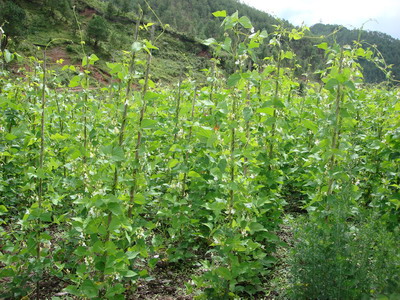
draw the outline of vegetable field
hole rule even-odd
[[[205,80],[199,80],[183,65],[181,75],[171,87],[152,81],[151,67],[153,54],[163,50],[151,25],[139,26],[130,50],[123,53],[120,61],[106,63],[110,76],[108,84],[97,82],[91,75],[100,58],[83,53],[81,65],[48,66],[44,48],[44,57],[23,60],[23,76],[15,76],[3,69],[0,78],[0,298],[12,299],[134,299],[139,286],[152,282],[160,269],[178,268],[185,273],[179,297],[183,299],[263,299],[274,294],[267,287],[282,259],[276,255],[278,249],[286,246],[279,236],[280,226],[288,214],[301,213],[301,220],[293,224],[295,235],[288,260],[290,266],[285,297],[307,299],[355,299],[365,296],[397,297],[399,290],[400,144],[400,91],[393,83],[365,86],[358,60],[370,60],[381,66],[383,61],[360,43],[343,47],[322,43],[317,46],[326,57],[326,68],[320,71],[320,82],[309,81],[306,75],[296,76],[296,58],[285,41],[305,39],[306,30],[288,30],[277,26],[275,33],[253,32],[249,19],[220,11],[213,14],[222,18],[226,33],[221,43],[211,38],[204,42],[214,49],[214,57],[203,71]],[[264,43],[269,47],[271,55],[261,60],[257,58],[257,49]],[[2,55],[4,63],[20,57],[6,50]],[[58,282],[50,291],[45,289],[48,280]],[[221,70],[222,61],[227,67]]]

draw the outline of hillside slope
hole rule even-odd
[[[335,41],[342,45],[347,44],[351,44],[355,41],[359,41],[366,47],[376,47],[376,52],[380,52],[388,65],[392,65],[391,69],[395,78],[398,80],[400,79],[400,40],[394,38],[386,34],[376,31],[354,30],[350,30],[345,27],[338,25],[315,24],[310,29],[312,33],[318,36],[321,35],[328,36],[327,41],[331,42]],[[385,80],[385,75],[383,72],[379,72],[373,64],[369,62],[362,62],[365,77],[368,82],[380,82]],[[335,31],[336,33],[332,35]]]
[[[269,34],[279,25],[290,29],[294,27],[286,21],[277,19],[268,14],[234,0],[200,1],[196,0],[60,0],[0,0],[0,23],[12,38],[9,44],[11,48],[25,55],[38,55],[36,46],[45,45],[52,39],[52,45],[57,48],[58,58],[77,63],[82,57],[81,39],[86,42],[84,49],[87,53],[95,53],[100,57],[109,61],[119,60],[122,50],[128,49],[132,43],[135,21],[138,17],[140,7],[143,13],[145,22],[154,22],[163,25],[165,30],[162,35],[160,26],[156,45],[162,51],[155,51],[154,76],[163,81],[170,82],[180,75],[185,66],[202,76],[200,70],[207,67],[211,50],[200,41],[210,37],[220,38],[223,33],[220,20],[212,15],[214,11],[225,10],[230,14],[236,11],[242,16],[248,16],[256,30],[266,30]],[[285,43],[284,47],[293,50],[296,55],[298,68],[296,75],[307,73],[311,77],[316,70],[324,67],[322,53],[314,46],[325,40],[331,42],[336,41],[340,44],[350,44],[361,36],[361,41],[365,41],[365,47],[377,46],[375,52],[379,51],[389,65],[393,65],[392,71],[395,79],[400,80],[400,56],[399,51],[400,41],[382,33],[362,31],[350,30],[344,28],[331,35],[338,26],[319,24],[312,26],[307,38]],[[385,74],[370,63],[363,63],[366,82],[379,82],[385,79]],[[96,38],[90,37],[87,29],[93,16],[101,16],[105,23],[104,28],[100,28]],[[257,50],[260,59],[270,55],[270,49],[267,44]],[[15,8],[5,10],[5,6],[19,6],[23,10],[17,18]],[[105,66],[100,65],[104,72],[106,72]],[[143,35],[149,34],[143,31]]]
[[[265,12],[261,11],[235,0],[208,0],[202,1],[194,0],[106,0],[108,6],[113,6],[118,10],[136,12],[138,6],[147,7],[146,2],[150,5],[161,21],[170,25],[177,30],[200,38],[219,37],[224,33],[219,20],[213,17],[212,13],[221,10],[226,10],[229,15],[238,10],[239,14],[248,16],[256,30],[266,30],[270,33],[274,31],[276,25],[282,25],[290,29],[295,27],[286,21],[278,19]],[[317,24],[311,27],[310,38],[292,42],[288,45],[298,56],[298,62],[302,67],[302,72],[314,71],[321,68],[322,58],[313,46],[325,40],[331,43],[335,41],[341,45],[352,45],[354,41],[360,41],[364,48],[372,48],[376,55],[382,55],[388,65],[392,65],[392,72],[395,79],[400,80],[400,40],[394,38],[381,32],[361,30],[350,30],[342,26],[336,25]],[[361,62],[364,69],[364,74],[366,82],[380,82],[385,80],[385,74],[372,63]],[[152,11],[145,9],[146,18],[156,20]],[[266,48],[259,54],[263,57],[269,54]],[[316,39],[321,36],[326,36],[328,38]],[[307,67],[311,63],[311,68]]]
[[[7,42],[3,39],[3,46],[26,56],[42,57],[42,49],[51,42],[48,50],[49,63],[55,66],[57,61],[63,59],[63,64],[80,64],[84,55],[94,53],[101,58],[98,65],[98,75],[107,80],[107,68],[104,61],[116,61],[121,59],[123,55],[123,50],[129,50],[133,42],[136,19],[133,14],[108,17],[104,11],[104,3],[79,0],[71,2],[75,6],[52,6],[49,0],[24,0],[15,2],[24,12],[24,18],[18,21],[13,19],[13,26],[2,26],[7,34],[13,30]],[[154,51],[152,68],[153,80],[167,82],[174,81],[184,70],[200,70],[207,67],[208,59],[207,47],[192,37],[178,33],[173,30],[167,30],[162,34],[161,28],[157,27],[156,32],[158,39],[155,44],[161,51]],[[103,16],[106,21],[106,39],[95,40],[88,35],[88,27],[91,20],[97,16]],[[149,32],[145,30],[140,30],[138,38],[149,38]],[[0,5],[7,5],[7,1],[0,1]],[[0,16],[0,24],[4,23]],[[197,76],[203,76],[198,71]],[[84,44],[82,48],[81,40]]]

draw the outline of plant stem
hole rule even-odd
[[[40,133],[41,139],[40,145],[39,168],[42,173],[43,169],[44,157],[45,145],[44,141],[45,137],[45,113],[46,97],[45,93],[46,79],[46,49],[44,50],[43,67],[43,77],[42,86],[41,109],[41,129]],[[36,256],[38,262],[40,262],[40,257],[41,251],[40,240],[41,220],[39,217],[38,221],[37,236],[37,243]],[[43,193],[43,179],[40,175],[39,181],[38,202],[38,207],[40,211],[42,207]],[[39,300],[40,298],[40,284],[39,279],[36,283],[36,299]]]
[[[249,143],[250,135],[250,120],[247,120],[245,123],[246,142],[246,143],[243,148],[246,149]],[[250,93],[251,88],[248,84],[247,87],[246,107],[251,108],[250,95],[251,91]],[[248,158],[246,157],[244,157],[244,161],[243,174],[246,178],[247,177],[248,165],[247,167]],[[252,65],[250,60],[249,63],[249,71],[252,71]]]
[[[119,135],[118,144],[122,149],[123,147],[124,137],[127,120],[127,115],[129,107],[129,100],[131,97],[133,78],[132,76],[134,71],[136,58],[136,53],[132,52],[129,68],[130,77],[127,83],[126,91],[125,95],[126,95],[122,117],[121,126],[119,131]],[[121,163],[119,162],[116,166],[114,174],[114,178],[113,183],[112,192],[114,195],[117,188],[118,182],[118,174]],[[138,31],[140,23],[141,17],[136,22],[135,30],[134,41],[137,41],[138,37]],[[121,86],[118,87],[121,88]]]
[[[341,104],[344,99],[344,95],[342,86],[338,85],[337,89],[335,105],[335,119],[332,137],[331,142],[331,146],[332,154],[329,161],[329,166],[328,171],[332,171],[336,164],[336,157],[334,151],[339,149],[340,140],[341,122],[340,112],[341,110]],[[328,188],[327,195],[331,195],[333,191],[334,180],[331,176],[328,181]],[[343,52],[342,48],[339,60],[339,73],[341,73],[343,66],[343,59],[344,61]]]
[[[190,146],[192,135],[192,129],[193,125],[192,124],[194,117],[195,106],[197,91],[197,86],[195,86],[194,89],[194,94],[192,100],[191,112],[190,121],[189,119],[190,123],[189,133],[188,135],[187,144]],[[187,172],[185,172],[183,177],[182,184],[181,198],[183,198],[184,197],[186,192],[186,188]],[[186,151],[185,156],[185,162],[188,163],[189,155],[189,151]]]
[[[228,219],[231,220],[232,218],[232,213],[234,201],[234,193],[233,186],[235,182],[235,154],[234,156],[235,148],[236,129],[234,125],[235,124],[232,124],[231,133],[230,154],[230,176],[231,188],[229,192],[229,202],[228,209],[229,207]],[[232,109],[232,122],[234,123],[236,120],[236,112],[237,98],[235,94],[233,98]]]
[[[213,102],[213,97],[215,86],[215,80],[216,80],[215,76],[216,62],[215,60],[211,60],[212,64],[211,71],[211,82],[209,94],[209,101],[212,102]],[[209,112],[210,117],[212,114],[212,107],[210,107]],[[215,123],[217,123],[216,120]],[[214,125],[217,126],[217,124]]]
[[[132,218],[132,213],[135,197],[137,190],[137,175],[140,169],[140,149],[142,137],[142,121],[143,121],[147,105],[145,94],[147,93],[150,68],[152,56],[151,50],[150,49],[147,58],[146,68],[145,75],[145,79],[142,91],[142,105],[139,118],[137,136],[135,155],[135,163],[132,174],[133,182],[132,186],[130,190],[130,206],[128,210],[128,218]],[[151,28],[151,40],[153,42],[155,29],[154,25]]]
[[[183,73],[180,73],[178,85],[178,93],[176,106],[175,117],[174,140],[174,144],[176,143],[178,134],[179,118],[180,109],[181,95],[182,74]]]
[[[274,140],[276,131],[276,130],[277,108],[274,108],[273,116],[274,120],[271,131],[271,139],[269,145],[269,158],[272,159],[273,157]],[[277,73],[275,81],[275,83],[274,100],[278,100],[280,84],[280,80],[281,60],[281,51],[279,51],[277,65]]]

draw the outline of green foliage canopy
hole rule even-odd
[[[19,36],[24,34],[26,26],[25,22],[26,20],[26,12],[19,6],[12,1],[0,1],[0,24],[5,32],[6,37],[13,37]],[[6,42],[2,46],[3,50],[7,43],[8,39],[6,38]]]
[[[109,29],[106,21],[103,17],[99,16],[94,16],[89,22],[88,24],[87,31],[88,38],[94,40],[94,46],[97,47],[99,41],[105,41],[108,39],[109,33]]]

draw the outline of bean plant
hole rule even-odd
[[[300,240],[293,249],[291,298],[340,298],[396,294],[399,259],[394,250],[398,231],[400,200],[399,88],[389,81],[379,86],[364,85],[360,59],[375,61],[373,50],[359,43],[343,46],[320,43],[315,47],[326,57],[326,67],[318,73],[319,80],[311,81],[306,73],[301,79],[294,76],[298,65],[289,41],[307,38],[307,27],[288,29],[277,24],[274,32],[256,31],[247,17],[219,11],[213,15],[221,19],[225,33],[221,40],[208,39],[203,42],[213,53],[203,80],[195,77],[184,65],[175,85],[167,86],[152,80],[152,60],[163,48],[157,44],[156,24],[143,24],[140,17],[136,24],[131,48],[116,54],[119,60],[104,63],[110,76],[107,84],[94,81],[93,72],[102,61],[94,54],[83,52],[80,64],[49,68],[47,56],[24,58],[24,76],[14,77],[7,69],[7,64],[22,58],[6,50],[0,55],[3,62],[0,80],[0,238],[0,298],[45,297],[41,287],[48,277],[63,283],[58,292],[69,297],[96,299],[124,299],[135,292],[141,282],[152,279],[154,269],[161,265],[186,267],[190,278],[185,284],[187,293],[199,299],[229,299],[260,298],[266,296],[266,284],[273,276],[278,262],[277,250],[285,245],[277,235],[285,214],[294,211],[310,217],[294,235]],[[371,251],[358,251],[357,242],[382,252],[387,247],[388,259]],[[374,276],[368,261],[379,270],[390,264],[386,271]],[[260,59],[258,51],[261,46],[268,48],[269,56]],[[365,268],[360,272],[349,262],[353,259]],[[331,276],[321,276],[328,268]]]

